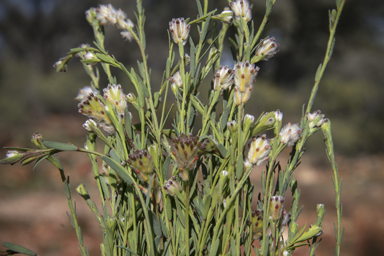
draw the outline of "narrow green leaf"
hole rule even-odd
[[[77,151],[78,149],[79,148],[72,144],[58,142],[50,141],[44,141],[43,144],[47,147],[52,148],[63,151]]]
[[[220,244],[220,240],[218,239],[216,239],[213,243],[210,249],[210,253],[209,256],[216,256],[217,254],[218,249]]]
[[[130,185],[131,185],[134,183],[134,179],[128,173],[121,165],[121,164],[106,156],[102,156],[101,158],[117,173],[120,177]]]
[[[206,194],[204,197],[204,203],[203,214],[203,218],[206,219],[208,214],[208,212],[210,208],[212,199],[210,194]]]
[[[200,1],[201,0],[196,0],[198,11],[200,17],[204,15]]]
[[[155,235],[159,237],[162,236],[161,227],[160,223],[155,214],[156,213],[154,213],[150,210],[148,210],[148,214],[150,219],[150,221],[152,225],[153,230]]]
[[[202,102],[201,104],[201,102],[196,96],[192,95],[191,94],[190,99],[195,109],[197,109],[197,110],[202,116],[204,113],[204,106]]]
[[[32,251],[31,250],[19,245],[7,242],[3,242],[2,245],[8,249],[13,251],[16,252],[21,253],[27,255],[34,256],[38,256],[38,254]]]
[[[241,154],[238,156],[238,160],[236,166],[236,177],[239,181],[242,178],[243,174],[244,164],[243,155]]]
[[[130,253],[138,256],[139,255],[135,253],[131,250],[129,248],[118,245],[116,246],[118,247],[128,251]]]

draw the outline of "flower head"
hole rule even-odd
[[[81,101],[87,97],[90,93],[93,93],[95,95],[99,93],[97,90],[93,89],[89,86],[86,86],[81,89],[80,89],[78,94],[75,99],[75,100],[80,101]]]
[[[252,138],[252,142],[249,145],[249,149],[247,158],[245,162],[245,165],[247,168],[253,165],[259,166],[261,163],[269,158],[269,154],[271,150],[270,141],[271,140],[266,139],[266,135],[264,133],[264,135],[260,137]]]
[[[120,118],[124,116],[124,112],[127,105],[124,93],[120,84],[116,85],[114,84],[110,84],[106,87],[108,88],[103,89],[104,94],[104,98],[109,101],[112,105],[116,106],[117,114],[118,112]]]
[[[170,81],[173,82],[172,86],[176,86],[180,88],[184,87],[183,86],[183,84],[181,76],[179,71],[177,71],[171,78],[170,76]]]
[[[250,6],[248,0],[236,0],[232,2],[231,1],[230,6],[233,12],[237,19],[240,19],[240,17],[243,17],[245,21],[249,22],[252,18],[252,14]]]
[[[281,130],[279,134],[281,139],[281,143],[286,144],[287,142],[288,146],[293,146],[297,141],[300,137],[301,129],[299,125],[295,123],[294,124],[290,123],[287,123]]]
[[[273,57],[279,50],[279,44],[277,44],[274,37],[270,38],[269,38],[262,40],[261,41],[255,52],[255,56],[259,57],[260,59],[266,61]]]
[[[234,70],[234,82],[235,86],[234,91],[234,99],[236,104],[239,105],[245,103],[249,100],[251,94],[251,90],[253,89],[252,83],[253,84],[256,78],[259,68],[253,64],[251,64],[248,62],[240,62],[235,65]]]
[[[246,88],[252,85],[256,79],[256,77],[260,68],[248,62],[240,62],[235,65],[234,69],[235,73],[234,78],[235,86],[239,88],[237,89],[241,91],[239,92],[243,92],[247,89]]]
[[[112,25],[119,29],[126,30],[128,30],[128,28],[132,28],[134,26],[132,21],[128,19],[127,18],[127,14],[120,9],[116,10],[111,4],[107,5],[100,5],[97,11],[96,19],[103,25]]]
[[[137,150],[133,151],[133,153],[129,155],[129,159],[127,162],[135,168],[135,171],[141,181],[145,182],[149,182],[150,176],[152,172],[152,158],[150,154],[148,154],[147,150],[143,149],[141,150]]]
[[[166,182],[165,183],[163,187],[171,196],[174,196],[176,190],[180,192],[181,192],[182,188],[180,184],[174,176]]]
[[[78,105],[79,109],[79,113],[80,113],[96,121],[100,126],[102,128],[109,133],[113,133],[114,131],[114,127],[112,126],[112,122],[108,116],[106,112],[106,107],[103,102],[101,102],[97,95],[92,92],[91,92],[86,96],[84,97]]]
[[[307,113],[306,118],[307,116],[307,120],[310,122],[309,125],[310,129],[312,129],[316,127],[322,127],[320,126],[329,120],[327,119],[326,119],[324,114],[321,114],[321,111],[319,110],[317,111],[316,111],[311,114],[312,113]]]
[[[214,89],[215,91],[219,90],[223,90],[227,89],[233,84],[233,80],[234,74],[232,69],[228,68],[228,66],[220,66],[218,70],[216,72],[215,77],[213,80],[214,85]]]
[[[187,41],[190,29],[190,25],[187,25],[184,19],[185,18],[179,18],[175,19],[171,19],[173,20],[169,22],[169,29],[171,33],[172,37],[172,38],[176,44],[183,43],[183,45],[185,45]]]

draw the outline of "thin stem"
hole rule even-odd
[[[190,254],[189,237],[189,181],[188,181],[184,184],[186,184],[186,190],[185,207],[185,219],[186,223],[185,224],[185,229],[186,251],[186,255],[189,256]]]
[[[323,76],[324,72],[331,57],[333,50],[335,40],[335,36],[336,30],[345,2],[345,0],[343,0],[339,7],[337,11],[337,14],[335,20],[334,20],[330,29],[330,35],[328,40],[326,53],[322,64],[320,72],[316,75],[315,82],[313,88],[311,92],[310,98],[307,105],[306,112],[306,113],[310,112],[314,102],[318,89],[319,84]]]

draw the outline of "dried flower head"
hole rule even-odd
[[[215,77],[213,80],[214,86],[213,86],[215,91],[220,90],[225,90],[229,88],[233,84],[233,80],[234,74],[232,69],[228,68],[228,66],[220,66],[218,70],[216,72]]]
[[[169,29],[171,33],[172,37],[172,38],[176,44],[183,43],[183,45],[185,45],[187,41],[190,29],[190,25],[187,25],[184,19],[185,18],[179,18],[175,19],[171,19],[173,20],[169,22]]]
[[[277,44],[274,37],[270,38],[269,38],[262,40],[261,41],[255,52],[255,56],[259,57],[260,59],[266,61],[273,57],[279,50],[279,44]]]
[[[180,173],[181,178],[185,181],[189,181],[189,170],[193,169],[198,158],[198,150],[201,145],[202,144],[198,142],[199,138],[198,136],[195,137],[191,135],[185,135],[183,134],[173,139],[175,150],[173,153],[176,158],[177,163],[179,167]]]
[[[293,146],[297,141],[300,137],[301,129],[299,125],[295,123],[294,124],[290,123],[287,123],[281,130],[279,134],[280,135],[281,143],[285,144],[286,142],[288,145],[289,146]]]
[[[250,21],[252,18],[252,14],[249,2],[248,0],[236,0],[232,2],[231,1],[230,6],[233,12],[237,19],[240,19],[240,17],[243,17],[246,22]]]

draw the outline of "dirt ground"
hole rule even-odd
[[[0,166],[0,242],[13,242],[24,246],[44,256],[55,256],[80,255],[76,235],[66,215],[68,207],[59,173],[48,163],[44,163],[32,171],[32,165],[23,167],[19,165],[11,166]],[[341,255],[349,256],[372,255],[384,255],[383,239],[384,229],[384,220],[383,216],[384,204],[383,196],[384,192],[384,155],[348,158],[340,155],[336,158],[341,176],[343,180],[342,191],[343,215],[342,224],[345,228]],[[336,220],[332,179],[332,170],[326,158],[319,159],[307,154],[296,172],[295,176],[298,181],[301,192],[301,204],[305,206],[299,218],[300,225],[313,223],[316,217],[316,204],[320,203],[325,204],[326,212],[323,224],[323,239],[317,250],[318,256],[333,255],[335,246],[333,224]],[[77,211],[85,242],[89,249],[90,255],[100,255],[99,246],[102,240],[102,236],[95,218],[83,200],[74,190],[81,182],[88,188],[92,200],[97,201],[98,194],[91,171],[91,167],[85,155],[70,153],[64,153],[60,156],[66,170],[66,175],[70,175],[72,194],[77,203]],[[257,188],[260,183],[260,169],[254,170],[251,178]],[[308,255],[307,248],[300,248],[293,255]],[[282,164],[286,161],[282,155]],[[5,151],[2,151],[2,159]]]

